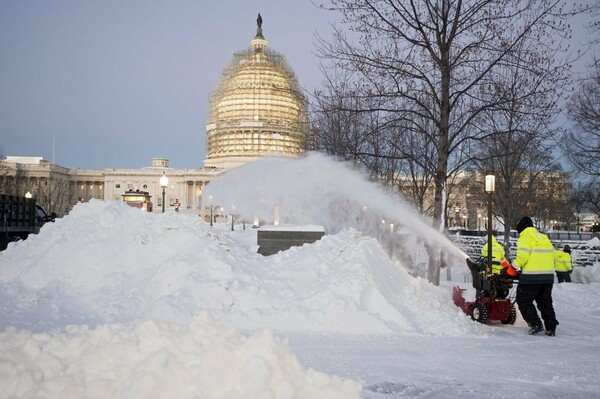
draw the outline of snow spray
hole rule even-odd
[[[353,228],[382,241],[392,241],[400,238],[398,234],[415,237],[422,242],[438,246],[461,258],[468,258],[466,254],[455,246],[450,240],[431,226],[429,221],[417,213],[412,206],[397,195],[385,191],[385,187],[370,181],[346,163],[336,161],[320,153],[310,153],[305,157],[297,159],[263,158],[230,171],[211,182],[204,191],[204,206],[217,205],[247,221],[254,221],[258,218],[264,224],[272,224],[277,220],[280,224],[309,225],[322,225],[330,235],[347,228]]]

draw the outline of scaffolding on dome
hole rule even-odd
[[[283,55],[266,47],[267,41],[261,38],[254,38],[251,47],[234,53],[230,61],[223,71],[218,86],[209,96],[209,112],[207,124],[207,160],[211,160],[235,157],[258,157],[266,155],[277,155],[297,157],[303,154],[306,145],[308,128],[308,104],[294,72]]]

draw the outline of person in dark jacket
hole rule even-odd
[[[534,229],[532,219],[524,216],[517,225],[519,236],[517,243],[517,252],[513,265],[521,270],[516,300],[523,318],[528,324],[530,328],[527,334],[534,335],[544,330],[533,302],[535,302],[541,314],[547,335],[554,336],[556,327],[559,323],[556,319],[552,298],[552,291],[554,280],[554,248],[548,237]]]

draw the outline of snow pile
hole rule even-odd
[[[598,309],[600,302],[600,286],[597,279],[587,284],[566,283],[554,284],[552,294],[556,316],[560,323],[556,330],[562,335],[571,337],[576,336],[580,339],[591,338],[598,341],[600,337],[599,331],[600,313]],[[589,269],[587,268],[575,268],[578,269]]]
[[[70,215],[44,226],[39,234],[9,245],[0,255],[0,392],[11,397],[190,397],[235,398],[260,397],[283,398],[358,398],[362,387],[357,383],[302,368],[286,345],[264,331],[245,337],[231,328],[258,331],[264,329],[293,332],[381,333],[400,332],[412,335],[462,336],[481,333],[481,327],[471,321],[452,303],[447,291],[409,275],[402,267],[389,260],[376,240],[349,228],[311,244],[267,257],[255,253],[256,229],[228,231],[229,226],[211,226],[195,217],[174,213],[152,215],[118,202],[93,201],[77,205]]]
[[[586,284],[593,283],[600,283],[600,265],[598,264],[593,266],[583,267],[574,267],[571,276],[573,283],[582,283]]]
[[[40,234],[22,242],[12,244],[0,256],[0,318],[2,325],[41,331],[70,324],[96,325],[150,319],[177,322],[189,322],[201,311],[206,310],[228,325],[243,329],[258,329],[368,333],[404,332],[437,335],[462,335],[481,331],[451,301],[447,291],[411,276],[401,267],[389,260],[376,240],[349,229],[308,245],[265,258],[236,242],[256,242],[256,229],[227,231],[224,226],[211,227],[197,218],[176,213],[152,215],[118,202],[93,201],[75,206],[71,214],[53,224],[46,225]]]
[[[286,345],[266,331],[247,337],[219,325],[204,312],[198,316],[188,326],[151,321],[100,326],[92,331],[85,326],[70,326],[62,333],[32,333],[9,328],[0,335],[0,355],[2,359],[0,371],[0,391],[4,397],[55,397],[72,398],[91,397],[114,398],[315,398],[328,399],[334,397],[359,398],[361,388],[360,384],[303,368]]]
[[[590,247],[600,247],[600,238],[596,237],[595,237],[586,242],[586,244]]]
[[[581,267],[574,267],[571,276],[572,281],[576,283],[590,284],[591,283],[600,283],[600,263],[596,262],[593,266]],[[585,243],[587,247],[593,248],[600,247],[600,239],[597,237],[595,237]]]

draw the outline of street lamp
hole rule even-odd
[[[166,172],[163,172],[163,176],[160,179],[160,185],[162,188],[162,213],[166,212],[165,211],[165,190],[168,185],[168,179],[166,176]]]
[[[32,194],[28,191],[25,195],[25,198],[30,199],[32,198]]]
[[[495,189],[495,176],[493,171],[487,171],[485,178],[485,191],[488,195],[488,226],[487,224],[488,232],[488,247],[487,245],[488,253],[488,273],[492,274],[492,196]]]

